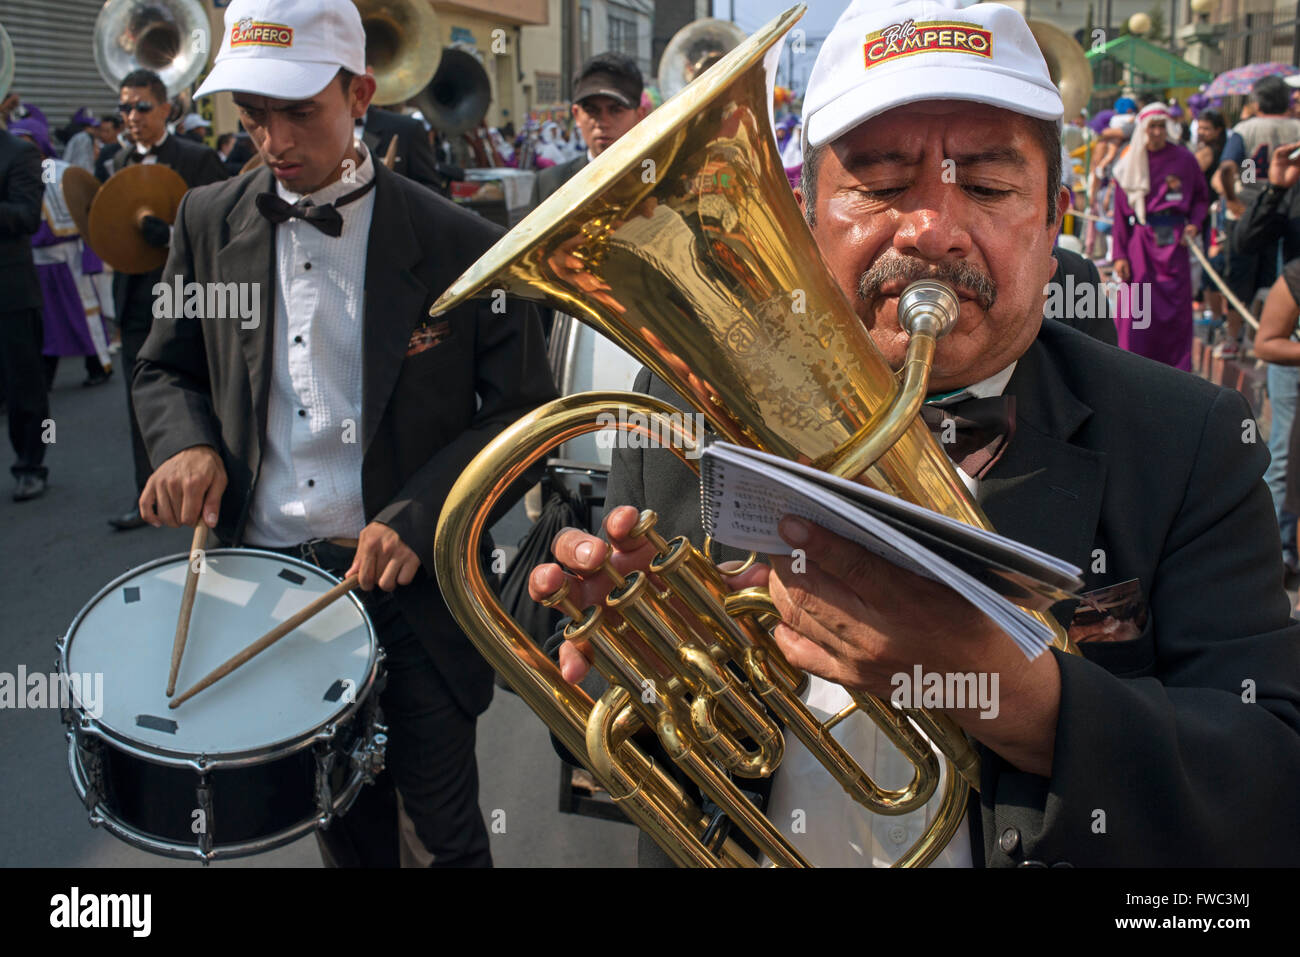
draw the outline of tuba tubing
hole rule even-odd
[[[621,710],[624,703],[611,696],[599,707],[583,689],[565,682],[557,667],[509,617],[494,596],[477,558],[477,543],[487,529],[487,518],[494,503],[551,447],[602,427],[594,422],[599,413],[621,402],[637,402],[650,413],[660,415],[663,427],[680,429],[680,413],[665,402],[628,393],[605,392],[561,398],[520,419],[497,436],[458,479],[440,517],[435,544],[436,568],[458,570],[447,576],[439,572],[439,582],[450,609],[490,665],[502,675],[573,756],[588,756],[588,723],[610,744],[594,753],[619,756],[621,762],[586,759],[584,763],[632,822],[647,833],[681,866],[743,866],[752,863],[734,840],[725,842],[718,856],[701,842],[709,821],[678,784],[618,730],[626,730],[629,720]],[[509,453],[526,447],[532,451],[513,457]]]

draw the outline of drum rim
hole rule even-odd
[[[351,703],[314,727],[298,735],[253,748],[235,751],[195,752],[160,747],[127,735],[87,713],[74,693],[71,697],[70,711],[78,717],[74,729],[77,734],[94,734],[135,757],[157,764],[206,771],[259,764],[274,756],[288,756],[319,741],[332,739],[337,727],[351,720],[373,692],[383,656],[372,620],[356,593],[352,591],[345,596],[361,614],[369,640],[369,655],[364,686],[356,692]],[[68,659],[72,638],[89,611],[124,582],[155,567],[177,561],[188,562],[191,553],[181,552],[161,557],[131,568],[108,583],[86,602],[59,641],[59,668],[62,675],[71,674]],[[265,549],[234,547],[205,549],[204,555],[261,556],[304,569],[335,585],[341,580],[318,566],[301,559]]]

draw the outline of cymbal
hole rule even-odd
[[[99,190],[90,209],[87,239],[95,253],[115,270],[129,274],[146,273],[162,267],[167,259],[167,249],[152,246],[145,241],[139,224],[146,215],[153,215],[170,224],[174,222],[179,203],[188,188],[178,173],[166,166],[138,164],[128,167],[113,175]]]
[[[81,167],[71,166],[62,174],[61,185],[65,203],[81,237],[87,236],[89,231],[89,210],[101,185],[96,177]]]

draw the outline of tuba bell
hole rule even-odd
[[[93,52],[97,68],[108,86],[116,93],[123,78],[136,69],[147,68],[158,73],[170,97],[191,86],[206,67],[211,45],[209,41],[210,25],[204,5],[198,0],[109,0],[101,10],[95,24]]]
[[[373,67],[377,87],[372,101],[379,106],[401,104],[415,96],[430,82],[438,65],[438,18],[431,5],[425,0],[353,0],[360,14],[365,35],[365,58],[367,65]]]
[[[1,23],[0,25],[0,101],[4,100],[13,81],[15,66],[14,48],[10,36]]]
[[[414,105],[419,109],[430,125],[445,137],[451,139],[476,129],[482,124],[491,103],[491,88],[489,76],[483,65],[470,53],[455,47],[448,47],[443,50],[435,72],[428,83],[413,99]]]
[[[634,355],[699,410],[720,437],[849,476],[969,524],[989,526],[946,455],[919,417],[935,342],[957,313],[956,295],[944,284],[921,281],[904,290],[899,315],[912,331],[902,388],[827,269],[784,177],[770,123],[771,86],[782,37],[804,13],[800,5],[771,22],[635,127],[553,195],[467,271],[433,306],[435,316],[470,297],[506,292],[572,313]],[[501,609],[479,563],[479,543],[494,504],[516,479],[559,442],[609,426],[611,407],[642,413],[616,417],[626,429],[675,439],[666,445],[688,466],[693,443],[676,408],[647,396],[604,391],[557,399],[506,428],[464,471],[445,502],[434,542],[437,578],[453,615],[481,653],[626,812],[681,866],[752,866],[755,862],[635,740],[643,729],[656,737],[680,769],[774,865],[803,867],[809,863],[778,826],[761,814],[728,776],[766,777],[780,764],[786,732],[797,737],[855,801],[874,812],[898,816],[938,799],[931,825],[894,865],[923,866],[934,860],[960,827],[970,787],[978,787],[978,756],[958,726],[945,715],[894,709],[875,697],[855,693],[853,707],[870,717],[914,766],[910,782],[892,790],[875,783],[829,732],[845,712],[823,723],[799,699],[802,676],[785,661],[769,634],[774,607],[761,589],[732,593],[714,563],[684,537],[665,542],[647,511],[634,530],[657,548],[651,574],[609,575],[613,589],[606,608],[578,609],[563,588],[546,601],[570,616],[569,638],[588,641],[611,688],[596,701],[564,680],[557,667]],[[1052,619],[1042,616],[1065,648],[1068,639]],[[690,615],[665,599],[677,596]]]
[[[1093,89],[1092,68],[1082,48],[1074,38],[1058,27],[1046,21],[1029,20],[1028,25],[1048,66],[1050,77],[1059,90],[1064,106],[1064,115],[1067,122],[1072,120],[1090,101]]]
[[[662,97],[667,100],[678,93],[746,39],[746,34],[734,23],[714,18],[704,18],[688,24],[674,34],[665,47],[660,59],[657,77]]]

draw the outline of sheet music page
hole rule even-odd
[[[791,550],[778,534],[777,525],[785,514],[798,516],[855,543],[902,569],[954,588],[1009,634],[1031,660],[1052,643],[1051,629],[992,588],[859,503],[832,491],[787,468],[784,460],[755,457],[745,450],[719,442],[705,448],[701,463],[702,518],[706,532],[723,544],[770,555],[790,555]]]

